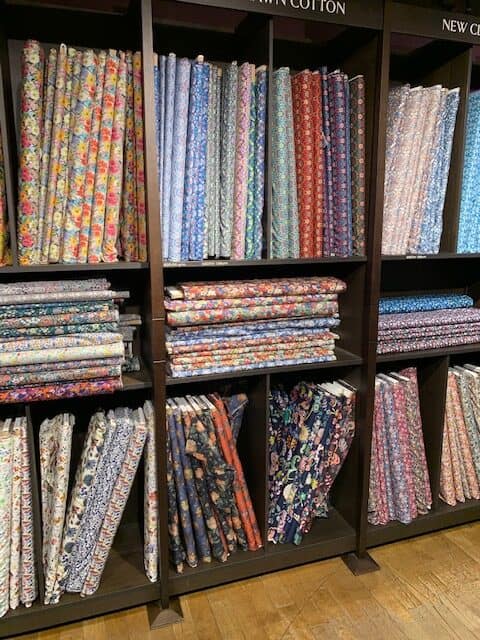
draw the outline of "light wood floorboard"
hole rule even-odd
[[[372,555],[381,567],[381,571],[355,578],[338,558],[284,571],[181,597],[184,621],[171,627],[150,631],[145,607],[138,608],[38,633],[22,636],[23,640],[386,640],[480,640],[480,522],[435,534],[393,544],[373,550]]]

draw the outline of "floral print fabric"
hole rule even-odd
[[[158,137],[157,152],[159,167],[164,260],[171,262],[202,260],[210,258],[257,259],[262,255],[262,224],[264,201],[266,109],[267,97],[267,73],[265,67],[256,67],[247,62],[239,66],[236,62],[220,66],[207,62],[202,54],[194,60],[182,59],[173,54],[158,57],[155,69],[155,93]]]
[[[389,375],[379,374],[376,379],[374,423],[371,456],[368,522],[374,525],[384,525],[394,520],[407,524],[420,515],[428,513],[432,504],[432,498],[424,446],[416,369],[410,368]]]
[[[279,366],[282,362],[293,365],[305,362],[323,362],[335,359],[335,341],[339,336],[327,330],[339,324],[338,292],[345,290],[345,283],[335,278],[298,278],[296,279],[258,280],[234,282],[182,283],[175,287],[167,287],[165,300],[167,327],[167,349],[170,374],[175,377],[201,375],[249,368]]]
[[[21,603],[30,608],[37,596],[36,577],[33,540],[33,526],[32,495],[30,469],[30,453],[28,449],[26,417],[0,421],[0,591],[0,617],[4,616],[10,609],[15,610]]]
[[[65,45],[50,50],[47,57],[38,41],[27,41],[23,47],[20,122],[18,232],[18,251],[21,265],[55,262],[75,263],[125,260],[146,261],[146,233],[144,188],[143,121],[141,90],[141,54],[86,50],[81,52]],[[0,245],[7,239],[0,226]],[[133,145],[136,151],[134,172],[132,172]],[[129,98],[128,118],[126,104]]]
[[[104,278],[96,279],[26,283],[11,283],[0,286],[0,396],[2,402],[20,402],[109,393],[122,388],[122,366],[125,361],[125,351],[129,351],[129,357],[134,361],[133,344],[133,329],[120,328],[120,315],[114,300],[128,298],[128,293],[118,293],[111,290],[110,285]],[[130,320],[137,322],[137,317]]]
[[[276,544],[294,543],[300,544],[304,536],[311,528],[315,518],[328,518],[329,494],[333,484],[347,456],[355,434],[355,409],[356,391],[343,383],[310,384],[301,382],[288,393],[283,389],[273,389],[270,396],[269,449],[269,492],[270,504],[268,518],[268,540]]]
[[[451,506],[469,499],[480,499],[480,438],[476,421],[478,414],[477,410],[479,388],[478,383],[480,370],[477,366],[467,364],[463,367],[456,367],[449,369],[448,376],[446,405],[443,438],[440,485],[440,496],[442,500]]]
[[[443,211],[460,94],[459,89],[448,90],[440,85],[423,88],[406,86],[391,88],[389,98],[385,179],[385,193],[382,250],[384,255],[425,254],[435,254],[439,252],[443,223]]]
[[[184,561],[190,566],[197,566],[199,561],[211,562],[212,557],[221,562],[226,561],[229,555],[239,547],[244,550],[256,551],[263,545],[238,452],[227,407],[230,403],[229,399],[222,399],[217,395],[170,399],[167,403],[167,438],[169,455],[167,479],[168,484],[170,545],[172,562],[178,572],[182,573]],[[240,411],[235,415],[237,436],[240,429],[241,419],[247,400],[244,395],[231,400],[239,405]]]
[[[480,310],[473,307],[473,299],[464,295],[435,295],[411,296],[396,298],[385,298],[380,300],[380,310],[377,353],[381,354],[425,350],[474,343],[480,340]]]

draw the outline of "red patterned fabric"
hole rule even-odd
[[[324,192],[325,188],[324,179],[325,172],[324,149],[323,124],[321,77],[319,72],[312,73],[312,89],[311,93],[312,109],[313,142],[314,146],[313,165],[313,185],[314,193],[313,216],[314,229],[313,252],[314,257],[323,257],[323,247],[324,205],[325,199]]]
[[[314,195],[313,180],[314,182],[313,152],[314,140],[312,114],[312,72],[305,70],[292,78],[292,90],[294,119],[295,149],[297,176],[297,185],[299,220],[300,242],[300,257],[306,258],[314,256],[314,228],[313,223]]]

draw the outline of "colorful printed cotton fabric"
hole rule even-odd
[[[159,55],[156,92],[156,110],[158,121],[158,153],[162,211],[163,257],[165,261],[174,262],[214,258],[259,259],[262,253],[262,224],[264,200],[266,107],[267,99],[267,77],[266,68],[245,63],[239,67],[236,62],[221,67],[207,62],[201,54],[195,60],[179,59],[172,53],[167,57]]]
[[[473,308],[473,299],[469,296],[457,294],[448,295],[439,294],[380,299],[380,312],[377,350],[379,354],[414,351],[474,343],[480,341],[480,310]]]
[[[170,454],[168,480],[169,502],[169,526],[172,561],[177,571],[182,573],[184,559],[191,566],[198,566],[198,561],[211,562],[213,558],[223,563],[238,546],[244,550],[256,551],[263,545],[239,456],[237,451],[227,407],[230,399],[221,399],[216,395],[170,399],[167,405],[167,444]],[[247,401],[243,395],[239,400],[243,409]],[[241,415],[235,426],[237,434],[241,423]]]
[[[34,401],[112,392],[122,387],[121,375],[127,349],[133,360],[133,328],[124,338],[125,328],[121,329],[118,308],[113,301],[125,298],[129,294],[115,292],[110,289],[110,284],[103,278],[95,279],[4,284],[0,286],[0,340],[2,354],[0,360],[0,395],[3,402]]]
[[[81,52],[62,44],[58,50],[50,49],[45,69],[43,62],[45,55],[38,41],[29,41],[24,45],[22,63],[22,86],[20,120],[18,235],[19,262],[24,265],[53,262],[75,263],[125,260],[146,261],[146,233],[144,188],[143,121],[141,91],[141,55],[113,51],[96,53],[90,49]],[[5,238],[0,226],[0,247]],[[134,168],[132,162],[134,144],[136,152]]]
[[[480,371],[477,366],[468,364],[463,367],[457,367],[449,369],[443,439],[440,485],[440,496],[443,501],[452,506],[470,499],[480,500],[480,438],[477,426],[479,390],[479,375]]]
[[[283,389],[274,389],[270,395],[269,452],[269,492],[270,504],[268,518],[268,540],[276,544],[301,543],[304,535],[310,531],[316,518],[328,518],[329,494],[333,484],[347,456],[355,434],[355,411],[356,391],[346,383],[336,382],[323,384],[299,383],[288,393]]]
[[[374,525],[384,525],[393,520],[408,524],[419,515],[424,515],[431,509],[432,499],[423,437],[416,370],[411,368],[389,375],[379,374],[376,379],[375,410],[371,457],[369,503],[369,522]]]
[[[269,367],[299,364],[303,362],[323,362],[335,359],[335,345],[338,335],[330,331],[339,324],[338,294],[345,290],[346,284],[335,278],[306,278],[198,283],[184,283],[166,288],[167,351],[170,374],[174,377],[199,375],[216,372],[236,371],[242,368]]]
[[[33,547],[33,522],[30,465],[30,456],[27,443],[27,423],[25,417],[0,421],[0,530],[2,534],[0,538],[0,618],[10,609],[15,610],[21,603],[29,608],[37,597],[35,565]]]
[[[443,226],[443,213],[457,113],[459,104],[459,89],[448,90],[439,85],[425,88],[405,86],[393,88],[390,93],[388,114],[382,251],[384,255],[424,254],[435,254],[439,252]]]

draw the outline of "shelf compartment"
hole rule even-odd
[[[444,356],[452,356],[472,353],[476,353],[480,351],[480,342],[470,344],[455,346],[408,352],[397,353],[377,355],[377,363],[395,362],[397,361],[426,358],[432,358]]]
[[[384,526],[377,526],[369,525],[367,531],[367,546],[372,547],[387,544],[420,535],[433,532],[438,530],[461,525],[480,519],[480,501],[470,500],[464,503],[460,503],[452,507],[440,501],[436,509],[425,515],[419,517],[409,524],[405,525],[398,522],[392,522]]]
[[[245,552],[239,551],[234,554],[223,564],[217,563],[205,564],[193,569],[187,568],[183,574],[176,574],[172,571],[169,578],[169,587],[171,595],[178,595],[227,583],[286,568],[320,560],[350,552],[355,551],[356,537],[355,532],[333,508],[328,520],[316,520],[310,533],[305,536],[301,545],[268,545],[266,549],[255,552]]]
[[[17,266],[11,266],[0,268],[0,274],[11,275],[34,274],[47,274],[78,273],[120,271],[124,270],[129,271],[147,270],[149,267],[148,263],[132,262],[117,262],[115,263],[83,264],[57,264],[39,265]]]
[[[244,268],[258,267],[263,268],[269,266],[277,266],[303,265],[308,265],[344,263],[365,263],[368,259],[364,256],[354,256],[345,258],[339,257],[307,258],[291,259],[282,259],[240,260],[212,260],[172,263],[164,262],[164,269],[190,269],[214,267],[246,267]]]
[[[248,370],[242,370],[226,373],[215,373],[199,376],[183,377],[175,378],[167,375],[166,382],[167,386],[183,385],[195,382],[240,378],[253,376],[282,373],[298,372],[303,371],[307,372],[322,369],[335,368],[349,366],[356,366],[361,365],[363,361],[361,357],[350,352],[340,348],[336,348],[335,353],[338,360],[327,362],[322,362],[302,364],[297,365],[259,368]]]
[[[9,638],[16,635],[72,622],[143,604],[156,600],[159,596],[160,587],[158,583],[150,583],[145,575],[143,567],[143,549],[138,547],[131,550],[112,549],[102,579],[101,586],[95,595],[83,598],[75,594],[65,594],[57,605],[42,605],[38,600],[28,609],[22,606],[8,613],[0,622],[0,638]]]

